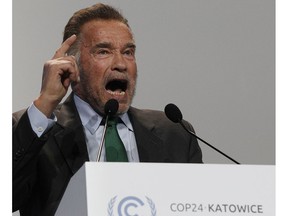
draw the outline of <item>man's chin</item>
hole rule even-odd
[[[130,106],[130,104],[121,104],[120,102],[119,107],[117,113],[119,115],[123,114],[127,112]]]

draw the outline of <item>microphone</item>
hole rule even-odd
[[[107,101],[104,107],[104,109],[105,115],[111,117],[109,116],[113,116],[117,113],[119,106],[119,104],[117,100],[115,99],[111,99]]]
[[[166,115],[172,122],[176,123],[180,123],[181,125],[187,132],[195,137],[216,151],[232,161],[237,164],[241,164],[235,160],[221,151],[204,140],[196,135],[193,131],[189,130],[184,124],[182,120],[183,120],[183,117],[181,112],[179,108],[175,105],[171,103],[167,105],[166,105],[164,110]]]
[[[98,150],[96,162],[99,162],[101,157],[102,151],[104,145],[104,141],[107,127],[108,119],[116,114],[118,110],[119,106],[119,104],[117,100],[115,99],[111,99],[107,101],[104,107],[104,111],[105,115],[103,118],[105,118],[105,122],[103,132],[101,139],[100,145]]]

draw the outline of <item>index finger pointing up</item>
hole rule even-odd
[[[58,48],[54,55],[52,59],[63,57],[67,54],[66,53],[74,42],[76,41],[77,36],[74,34],[68,38],[64,41],[59,49]]]

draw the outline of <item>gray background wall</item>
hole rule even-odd
[[[135,35],[137,46],[137,58],[139,75],[136,96],[132,105],[141,108],[149,108],[163,110],[166,104],[171,102],[177,104],[182,111],[184,118],[192,123],[198,135],[214,145],[232,157],[244,164],[275,164],[275,74],[274,31],[275,25],[274,0],[167,0],[163,1],[141,0],[101,1],[111,4],[120,9],[128,19]],[[50,59],[61,43],[63,28],[74,11],[97,2],[90,0],[83,1],[75,0],[27,0],[23,1],[13,1],[13,111],[27,107],[39,93],[41,81],[42,68],[45,61]],[[230,161],[207,147],[200,141],[205,163],[230,163]]]

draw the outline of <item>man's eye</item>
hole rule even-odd
[[[108,50],[100,50],[96,53],[101,55],[105,55],[109,54],[109,51]]]
[[[134,50],[127,50],[123,53],[126,55],[130,56],[134,56],[135,53]]]

